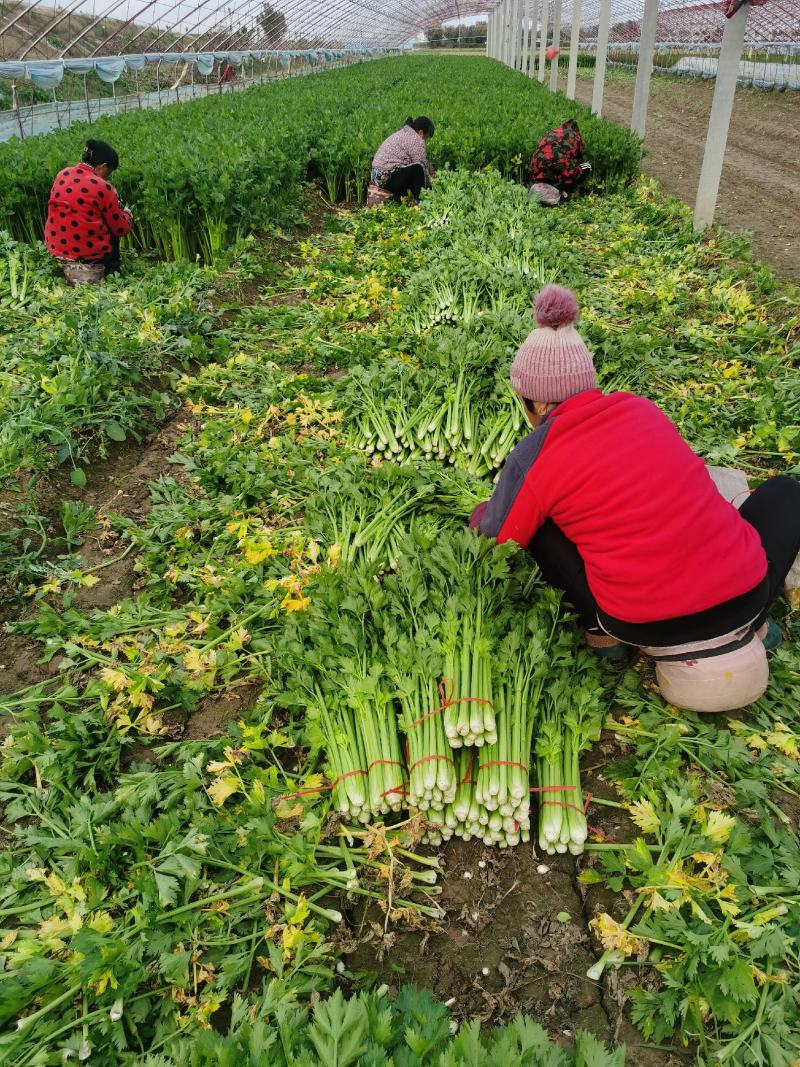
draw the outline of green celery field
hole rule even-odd
[[[553,212],[537,206],[517,178],[535,137],[577,109],[490,60],[411,56],[104,124],[124,159],[119,183],[141,222],[136,239],[176,262],[136,258],[124,275],[96,288],[68,290],[35,238],[42,188],[81,145],[81,130],[0,150],[2,211],[19,210],[19,228],[0,238],[0,578],[5,608],[0,652],[0,1063],[36,1067],[83,1061],[99,1067],[677,1067],[796,1067],[800,1053],[800,621],[790,604],[775,605],[786,640],[771,657],[768,692],[742,714],[697,716],[664,704],[643,658],[624,668],[602,663],[585,648],[573,615],[524,551],[475,537],[465,526],[526,427],[507,375],[514,351],[533,325],[532,297],[549,280],[575,288],[602,389],[628,389],[655,400],[708,462],[744,468],[753,484],[773,473],[800,475],[800,302],[735,236],[693,232],[690,211],[637,172],[639,145],[625,130],[582,118],[598,185]],[[365,210],[330,202],[360,195],[373,146],[411,111],[430,113],[438,127],[430,152],[441,172],[419,205]]]
[[[613,183],[635,175],[640,157],[637,137],[591,115],[588,108],[551,95],[543,86],[484,58],[411,57],[371,63],[176,106],[157,112],[138,112],[96,122],[92,134],[114,144],[123,162],[115,180],[123,202],[132,209],[137,223],[133,239],[142,249],[155,249],[168,259],[199,255],[209,261],[237,237],[290,217],[298,210],[301,181],[319,179],[329,199],[363,199],[374,149],[387,135],[400,127],[409,113],[429,113],[439,130],[430,147],[434,166],[478,168],[491,164],[509,176],[520,177],[540,136],[569,116],[579,118],[597,181]],[[56,172],[79,158],[87,133],[78,125],[66,131],[3,145],[0,151],[0,228],[27,242],[41,238],[49,190]]]

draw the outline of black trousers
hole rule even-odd
[[[112,234],[110,238],[111,246],[111,251],[101,258],[106,271],[106,275],[116,273],[121,270],[120,239]]]
[[[564,179],[561,171],[549,171],[545,168],[542,168],[542,176],[532,180],[535,182],[542,182],[552,185],[561,192],[566,192],[569,196],[576,191],[584,182],[587,178],[590,172],[585,170],[568,179]]]
[[[383,183],[383,188],[400,198],[410,193],[415,201],[419,200],[421,190],[429,186],[429,179],[424,167],[419,163],[395,169]]]
[[[765,621],[769,608],[780,593],[787,574],[800,551],[800,482],[790,476],[779,476],[767,481],[752,493],[740,509],[740,515],[758,531],[767,558],[768,570],[765,579],[751,591],[697,614],[648,623],[632,623],[617,619],[600,610],[589,586],[584,563],[576,546],[550,519],[545,522],[534,537],[529,547],[547,583],[565,591],[567,598],[576,609],[585,628],[594,633],[606,632],[628,644],[658,647],[708,640],[730,632],[755,619],[756,628]]]

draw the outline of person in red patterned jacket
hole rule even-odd
[[[48,251],[64,266],[67,279],[75,284],[82,265],[97,268],[91,274],[91,280],[102,280],[106,275],[120,270],[120,239],[130,233],[133,222],[131,213],[120,205],[118,194],[108,178],[119,165],[117,152],[103,141],[88,140],[80,164],[60,170],[51,189],[45,228],[45,241]]]
[[[574,120],[568,120],[559,127],[544,136],[540,141],[531,159],[531,175],[533,183],[543,183],[554,187],[561,193],[562,199],[567,199],[585,179],[590,169],[584,162],[585,145],[577,124]]]
[[[477,507],[469,525],[500,543],[512,540],[532,553],[546,582],[563,590],[582,621],[587,644],[605,659],[623,659],[626,646],[638,646],[655,660],[662,691],[671,704],[701,711],[729,710],[745,706],[763,694],[769,678],[765,651],[780,642],[780,630],[767,614],[800,550],[800,482],[788,475],[770,478],[753,491],[738,510],[717,489],[702,459],[693,452],[669,419],[649,399],[624,392],[600,392],[591,356],[573,324],[580,313],[573,292],[551,284],[538,294],[535,307],[538,325],[516,353],[511,369],[511,384],[520,397],[533,430],[510,453],[490,501]]]

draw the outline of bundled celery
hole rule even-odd
[[[440,655],[435,681],[440,684],[437,702],[444,732],[452,747],[491,744],[497,739],[492,694],[492,664],[495,647],[503,634],[502,608],[508,597],[509,560],[516,548],[498,549],[489,542],[464,529],[444,534],[433,544],[421,547],[413,545],[403,554],[397,577],[387,586],[406,606],[400,609],[407,618],[415,603],[425,603],[427,612],[413,627],[419,631],[418,644],[438,648]]]
[[[569,670],[565,670],[546,690],[536,747],[538,788],[540,796],[539,844],[547,853],[561,852],[582,853],[587,835],[585,804],[580,778],[580,754],[599,738],[602,722],[601,690],[593,676],[594,665],[590,654],[581,649]]]
[[[343,386],[341,404],[348,411],[352,445],[365,454],[401,462],[411,458],[444,461],[481,478],[498,470],[514,446],[524,425],[524,415],[507,379],[507,351],[496,341],[492,347],[485,346],[462,353],[455,351],[433,354],[430,367],[416,369],[398,360],[375,368],[353,368]],[[446,372],[434,365],[444,362],[448,356]]]
[[[560,614],[559,597],[551,590],[538,590],[533,604],[531,566],[513,545],[498,547],[463,530],[440,532],[435,540],[405,536],[398,548],[398,568],[377,582],[373,568],[343,565],[318,577],[306,614],[294,621],[296,636],[285,652],[310,679],[295,702],[308,712],[325,753],[334,806],[348,821],[364,822],[408,808],[426,814],[429,844],[459,836],[505,847],[530,839],[530,765],[534,732],[540,806],[539,841],[547,852],[581,852],[586,836],[578,757],[600,733],[600,699],[589,653],[575,653],[570,634],[554,637]]]
[[[424,678],[421,672],[416,672],[398,691],[399,702],[402,709],[401,724],[407,738],[408,778],[408,803],[411,808],[427,812],[439,811],[454,800],[457,784],[453,756],[444,735],[441,715],[438,711],[438,691],[434,680]]]
[[[463,523],[485,493],[485,487],[466,474],[425,462],[368,466],[361,457],[351,456],[335,470],[322,478],[306,512],[306,522],[315,537],[323,543],[338,546],[337,556],[343,564],[364,563],[376,569],[395,568],[401,547],[410,533],[433,541],[455,522]]]
[[[284,653],[287,662],[295,664],[296,677],[304,679],[296,691],[284,695],[288,705],[293,703],[307,713],[320,747],[327,753],[329,783],[335,808],[348,819],[364,822],[400,809],[405,805],[405,767],[400,744],[394,702],[375,618],[382,608],[384,597],[381,588],[367,574],[351,572],[343,583],[334,571],[320,578],[318,592],[288,638]]]

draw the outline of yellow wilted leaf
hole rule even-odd
[[[629,810],[632,820],[644,833],[655,834],[658,830],[660,826],[660,821],[652,803],[648,800],[641,800],[629,805]]]
[[[89,574],[85,574],[78,577],[79,584],[84,587],[91,588],[98,584],[101,580],[95,575]]]
[[[245,558],[248,563],[252,565],[257,565],[277,553],[269,542],[263,541],[257,542],[250,542],[245,549]]]
[[[647,946],[647,942],[631,934],[619,923],[608,914],[604,912],[590,921],[590,926],[595,932],[604,948],[608,950],[615,949],[621,951],[627,957],[644,951]]]
[[[101,678],[105,684],[115,691],[122,691],[129,688],[132,684],[132,680],[122,672],[107,667],[103,667],[100,672]]]
[[[216,657],[214,650],[210,650],[204,653],[197,649],[190,649],[183,658],[183,664],[186,669],[194,673],[203,672],[211,666],[215,665]]]
[[[239,791],[240,787],[239,780],[232,776],[224,776],[216,779],[207,789],[207,793],[210,799],[215,806],[222,806],[229,797]]]
[[[301,926],[289,926],[283,930],[282,935],[283,958],[286,961],[291,958],[292,953],[297,946],[303,936],[303,930]]]
[[[736,917],[740,912],[740,908],[736,903],[725,896],[724,891],[718,895],[718,903],[724,914],[732,918]]]
[[[152,695],[142,691],[132,691],[128,698],[131,706],[146,711],[152,710],[154,699]]]
[[[717,844],[724,844],[728,839],[732,830],[735,825],[735,818],[720,811],[711,811],[708,816],[704,829],[704,835]]]
[[[767,743],[759,734],[753,734],[745,738],[745,743],[747,746],[755,751],[761,751],[767,748]]]
[[[67,887],[63,880],[58,875],[52,873],[47,875],[44,880],[54,896],[60,896],[64,895],[68,892]]]
[[[660,910],[669,911],[674,910],[676,905],[670,902],[655,889],[650,889],[650,907],[655,910]]]
[[[108,969],[100,975],[93,987],[98,996],[105,992],[106,988],[110,985],[112,989],[118,989],[118,983],[112,971]]]
[[[285,597],[281,603],[281,607],[288,613],[305,611],[309,607],[311,600],[309,596],[294,598],[290,594]]]
[[[100,911],[93,915],[88,924],[91,929],[102,934],[108,933],[113,929],[114,925],[113,921],[108,913],[104,911]]]
[[[768,743],[776,748],[789,758],[796,760],[800,758],[796,736],[789,731],[781,722],[777,723],[774,731],[768,734],[766,739]]]
[[[290,805],[286,800],[280,800],[275,809],[275,815],[280,820],[286,820],[297,817],[303,813],[303,808],[302,804],[298,803],[294,805]]]
[[[298,925],[304,923],[308,918],[310,914],[307,898],[303,895],[301,895],[294,910],[288,920],[290,924]]]
[[[754,965],[751,969],[756,985],[761,986],[768,983],[773,984],[785,985],[789,984],[788,976],[782,971],[775,975],[768,974]],[[793,1066],[800,1065],[800,1060],[795,1060]]]

